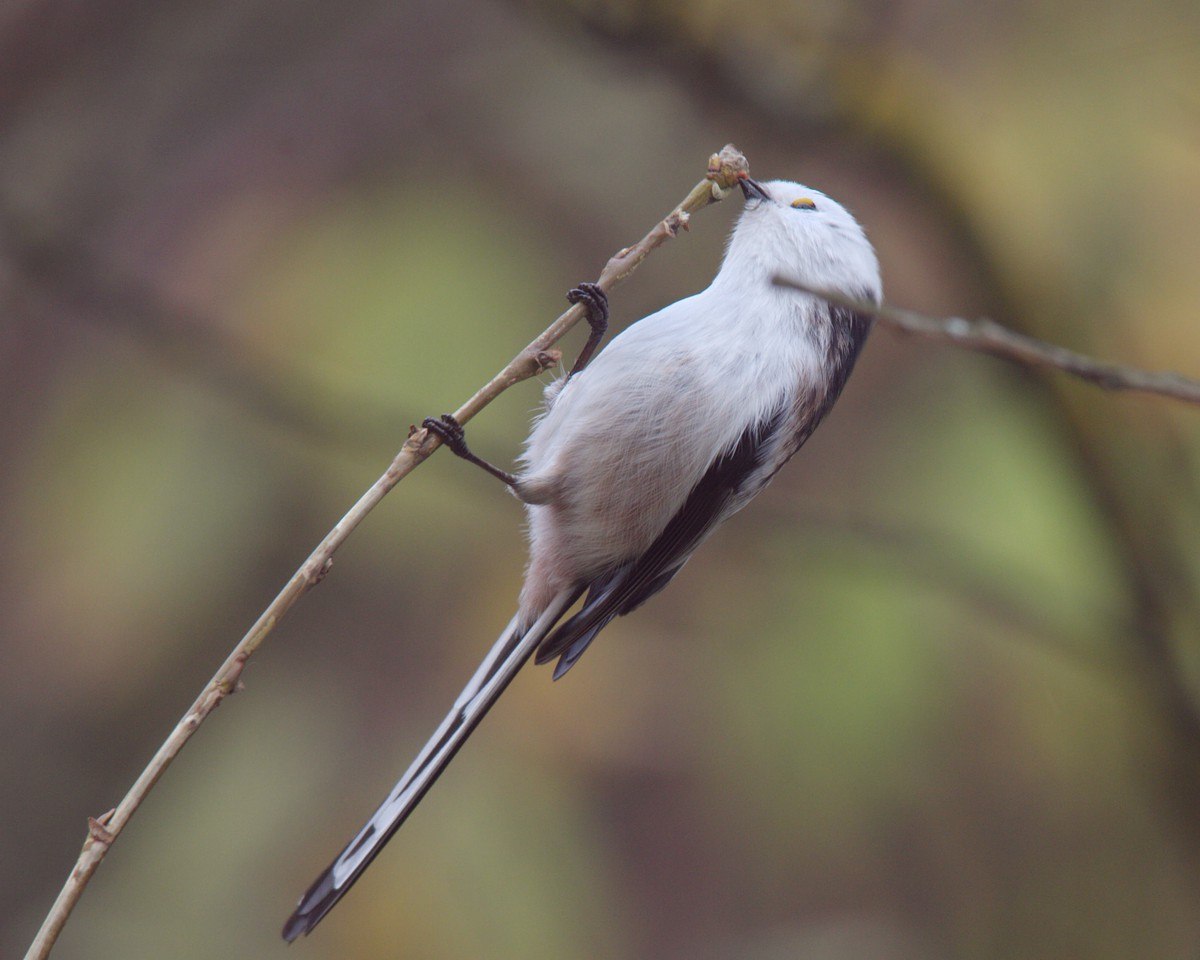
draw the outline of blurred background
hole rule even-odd
[[[563,294],[663,216],[702,175],[708,154],[733,140],[761,178],[798,178],[845,201],[877,244],[890,301],[933,314],[981,315],[1106,358],[1200,374],[1200,6],[1175,0],[956,3],[438,0],[165,4],[136,0],[11,0],[0,9],[0,614],[0,956],[20,955],[77,856],[87,817],[112,808],[218,663],[329,527],[386,466],[413,421],[454,408],[564,308]],[[291,956],[466,958],[1195,958],[1200,952],[1200,414],[1176,403],[1100,391],[878,330],[833,416],[764,496],[708,543],[667,592],[611,628],[563,682],[529,668],[354,892]],[[55,952],[62,958],[284,957],[278,931],[296,899],[386,794],[512,611],[524,559],[521,506],[482,473],[439,455],[402,484],[339,553],[332,573],[288,618],[245,672],[245,685],[186,748],[100,869]],[[709,282],[740,198],[705,211],[613,295],[615,329]],[[471,426],[475,450],[503,464],[514,456],[541,391],[531,382],[510,391]]]

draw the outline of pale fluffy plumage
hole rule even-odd
[[[715,458],[732,447],[749,424],[762,421],[782,406],[795,410],[783,432],[798,435],[803,417],[813,414],[801,400],[821,386],[826,374],[830,314],[825,302],[770,284],[777,273],[877,300],[882,296],[878,262],[860,226],[839,204],[817,191],[785,181],[763,184],[774,200],[749,204],[732,235],[722,267],[709,288],[647,317],[618,335],[584,371],[551,387],[549,408],[537,422],[528,441],[521,480],[536,502],[529,505],[530,564],[521,598],[521,619],[530,624],[555,594],[645,550],[672,517]],[[817,209],[793,209],[792,200],[810,198]]]
[[[809,296],[771,286],[776,273],[878,302],[881,292],[878,263],[860,227],[840,205],[818,191],[781,181],[763,185],[770,198],[750,201],[734,230],[720,271],[708,289],[647,317],[618,336],[584,370],[548,390],[548,402],[527,443],[516,493],[529,504],[530,561],[518,611],[428,743],[367,824],[304,895],[282,932],[289,941],[311,930],[343,895],[411,812],[521,666],[532,656],[559,659],[556,677],[572,666],[602,627],[665,586],[709,533],[752,498],[807,438],[838,396],[867,332],[868,320]],[[584,590],[588,594],[579,614],[558,623]],[[813,201],[813,209],[792,207],[801,197]]]

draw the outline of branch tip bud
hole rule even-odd
[[[744,155],[732,144],[726,144],[721,151],[712,155],[709,160],[706,178],[713,182],[715,186],[723,190],[731,189],[741,180],[749,176],[749,165]]]

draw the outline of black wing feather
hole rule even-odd
[[[782,408],[775,415],[748,428],[728,452],[714,461],[675,515],[644,554],[593,581],[582,609],[548,636],[539,648],[536,659],[539,665],[560,656],[554,675],[557,680],[576,662],[598,632],[614,618],[630,612],[669,583],[712,527],[734,494],[738,492],[747,477],[761,466],[766,447],[782,421],[784,412]]]

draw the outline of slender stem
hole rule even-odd
[[[414,429],[388,468],[322,540],[236,646],[168,736],[117,807],[100,818],[89,818],[88,835],[77,861],[29,949],[24,960],[45,960],[91,877],[134,813],[187,741],[216,707],[236,689],[245,663],[294,604],[329,572],[334,552],[390,490],[439,447],[442,441],[424,429]],[[634,271],[651,251],[687,228],[691,214],[721,199],[749,170],[745,159],[731,144],[710,158],[707,175],[689,193],[684,200],[637,243],[618,252],[604,267],[597,284],[607,291]],[[464,424],[508,388],[538,374],[559,361],[559,355],[550,348],[587,314],[584,305],[572,305],[453,414]]]
[[[1167,397],[1194,404],[1200,404],[1200,381],[1172,372],[1156,372],[1098,360],[1056,345],[1019,333],[988,319],[968,320],[961,318],[934,319],[911,311],[864,301],[834,291],[813,287],[791,278],[776,276],[773,281],[776,285],[811,294],[833,304],[868,315],[899,331],[1008,359],[1031,367],[1056,369],[1105,389],[1138,392]]]

